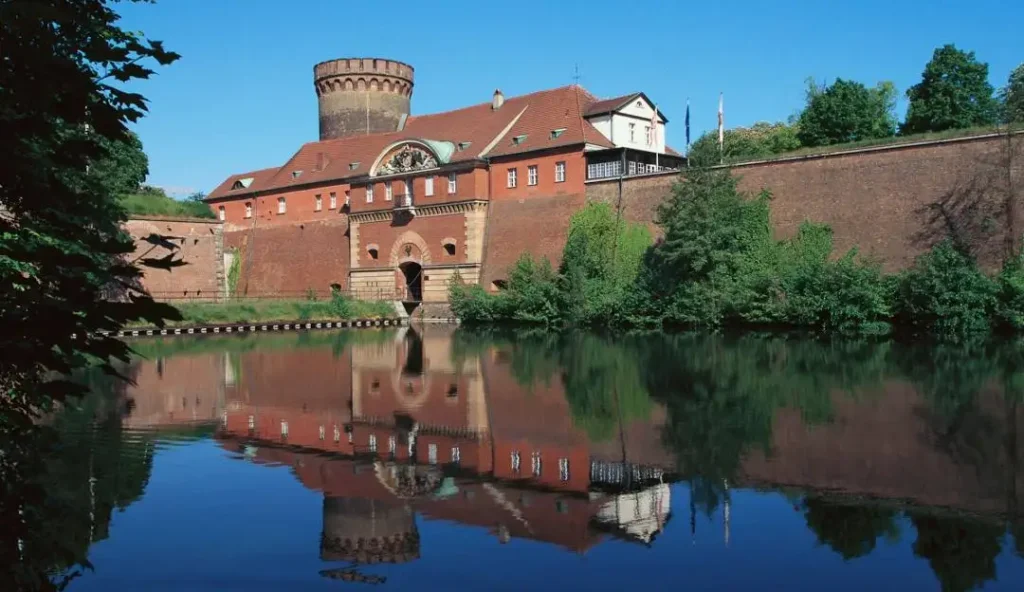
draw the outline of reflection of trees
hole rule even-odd
[[[107,538],[110,519],[115,509],[123,509],[141,497],[152,468],[152,450],[148,439],[128,437],[121,429],[121,406],[116,391],[97,392],[58,412],[47,425],[33,428],[31,432],[15,434],[0,429],[5,438],[0,444],[0,529],[4,534],[0,550],[0,564],[11,569],[0,578],[0,589],[45,589],[56,586],[89,565],[87,555],[90,544]],[[94,387],[112,388],[111,381],[92,377],[87,381]],[[51,575],[56,577],[56,584],[50,582]]]
[[[826,545],[847,560],[867,555],[874,550],[878,539],[883,536],[890,540],[898,538],[899,530],[895,521],[896,511],[865,503],[858,504],[833,501],[821,496],[810,496],[804,500],[805,517],[808,528],[817,536],[819,543]]]
[[[658,370],[645,373],[647,387],[652,396],[666,404],[670,419],[663,441],[675,452],[681,472],[713,489],[736,476],[742,458],[754,448],[769,452],[775,413],[782,406],[798,409],[806,421],[813,423],[828,421],[832,413],[831,393],[838,388],[849,391],[865,384],[879,382],[884,376],[886,347],[862,341],[817,342],[812,340],[748,335],[735,338],[717,335],[688,334],[645,340],[641,355],[644,367]],[[714,505],[721,492],[705,491],[700,496]]]
[[[998,524],[990,524],[966,518],[931,516],[912,513],[911,518],[917,532],[917,538],[913,546],[914,554],[928,560],[944,591],[965,591],[979,587],[996,576],[995,560],[1000,552],[1004,528]]]

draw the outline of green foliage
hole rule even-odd
[[[1006,329],[1017,331],[1024,330],[1024,254],[1020,253],[1007,260],[996,279],[998,298],[998,307],[996,315],[996,323]]]
[[[323,321],[356,318],[383,318],[393,316],[394,310],[391,304],[383,301],[362,301],[354,300],[340,294],[335,294],[327,301],[311,300],[258,300],[249,302],[231,301],[219,303],[183,303],[176,305],[181,318],[167,324],[171,326],[191,326],[207,324],[252,323],[306,321]],[[133,327],[146,326],[145,323],[131,323]]]
[[[833,262],[832,233],[827,227],[805,223],[793,240],[775,241],[772,236],[767,192],[753,198],[738,191],[737,180],[724,171],[696,171],[684,183],[680,183],[659,212],[659,221],[665,228],[665,240],[650,252],[640,286],[627,307],[633,320],[652,316],[671,324],[715,326],[726,323],[760,323],[794,325],[841,331],[876,330],[889,318],[888,287],[877,265],[862,262],[854,250]]]
[[[560,272],[570,319],[582,324],[601,323],[614,313],[629,287],[635,282],[645,253],[652,241],[649,231],[641,225],[624,222],[607,203],[591,203],[572,217]]]
[[[161,44],[117,27],[119,16],[106,0],[83,0],[61,3],[20,0],[0,3],[0,43],[4,56],[0,63],[0,187],[0,309],[0,402],[8,416],[25,422],[69,394],[81,394],[81,387],[53,376],[67,375],[93,360],[127,359],[129,349],[116,338],[99,336],[99,330],[117,331],[128,320],[143,318],[155,324],[176,314],[173,308],[153,302],[137,288],[140,271],[125,260],[135,247],[121,225],[126,216],[115,195],[139,178],[136,170],[119,180],[116,175],[91,174],[89,169],[118,158],[113,151],[132,144],[126,125],[139,119],[146,111],[145,98],[119,86],[152,75],[146,63],[170,64],[179,57]],[[116,372],[108,362],[104,368]]]
[[[489,294],[479,285],[467,286],[456,273],[449,286],[449,300],[453,311],[458,318],[467,323],[514,322],[527,324],[556,325],[563,320],[563,302],[560,278],[546,257],[538,263],[531,255],[523,253],[510,270],[507,287],[494,294]]]
[[[874,549],[879,538],[884,537],[890,539],[897,537],[899,532],[895,520],[898,514],[894,510],[881,508],[876,505],[839,503],[820,495],[806,497],[804,504],[804,509],[807,526],[816,534],[819,543],[827,545],[847,561],[870,554]]]
[[[917,532],[917,538],[913,546],[914,554],[927,560],[940,583],[943,591],[966,591],[981,588],[987,581],[996,579],[996,559],[1000,553],[1005,532],[1002,524],[991,524],[978,520],[944,516],[931,516],[919,513],[911,513],[911,519]]]
[[[687,155],[691,165],[702,167],[717,165],[720,161],[731,162],[761,159],[798,149],[802,146],[798,136],[798,127],[782,123],[758,122],[749,128],[742,127],[725,130],[723,136],[723,147],[719,149],[717,131],[711,131],[704,134],[693,143]]]
[[[994,282],[980,271],[972,257],[954,244],[950,239],[940,243],[929,252],[919,257],[914,266],[900,276],[896,305],[897,316],[902,323],[916,330],[958,337],[963,337],[989,330],[991,316],[996,307],[996,287]]]
[[[238,281],[240,277],[242,266],[242,252],[237,248],[232,248],[232,261],[227,274],[228,290],[228,294],[232,296],[237,294]]]
[[[166,195],[162,189],[144,186],[140,192],[120,196],[119,203],[129,215],[175,216],[214,219],[215,215],[212,209],[204,202],[193,200],[176,200]]]
[[[908,89],[907,96],[910,102],[906,118],[900,129],[901,134],[917,133],[978,126],[989,126],[997,123],[999,112],[998,104],[993,95],[994,90],[988,81],[988,65],[977,60],[974,53],[960,50],[950,43],[935,50],[932,58],[925,67],[921,82]]]
[[[858,82],[837,79],[832,85],[819,86],[810,79],[807,95],[807,105],[799,117],[797,137],[804,146],[819,146],[895,136],[896,120],[893,113],[896,91],[891,82],[881,82],[873,90]]]
[[[119,194],[129,194],[138,192],[148,173],[148,158],[143,150],[142,142],[135,133],[129,132],[124,140],[103,138],[100,142],[106,153],[103,157],[95,159],[91,164],[89,171],[89,175],[96,179],[99,184]]]
[[[1000,98],[1002,105],[1004,122],[1013,124],[1018,123],[1024,123],[1024,63],[1018,66],[1010,73],[1007,84],[1000,92]]]

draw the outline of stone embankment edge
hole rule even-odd
[[[401,326],[403,322],[401,318],[390,318],[386,319],[360,319],[337,321],[325,321],[313,322],[309,321],[291,322],[218,324],[214,325],[199,325],[186,327],[125,329],[117,332],[100,332],[101,335],[111,335],[123,337],[182,335],[233,333],[312,330],[327,329],[354,328],[393,327]]]

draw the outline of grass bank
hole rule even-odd
[[[144,193],[124,195],[118,199],[129,215],[174,216],[179,217],[193,217],[214,219],[215,215],[207,204],[199,201],[183,200],[177,200],[159,192],[153,191]]]
[[[186,303],[174,304],[183,317],[178,321],[168,321],[167,326],[176,327],[223,324],[310,321],[331,321],[351,319],[365,319],[391,317],[396,314],[392,304],[378,301],[362,301],[343,298],[334,298],[322,301],[302,300],[274,300],[243,302],[233,301],[214,303]],[[126,328],[146,327],[147,323],[130,323]]]

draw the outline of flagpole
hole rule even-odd
[[[720,92],[720,97],[718,113],[718,131],[720,155],[720,164],[724,164],[724,93]]]

